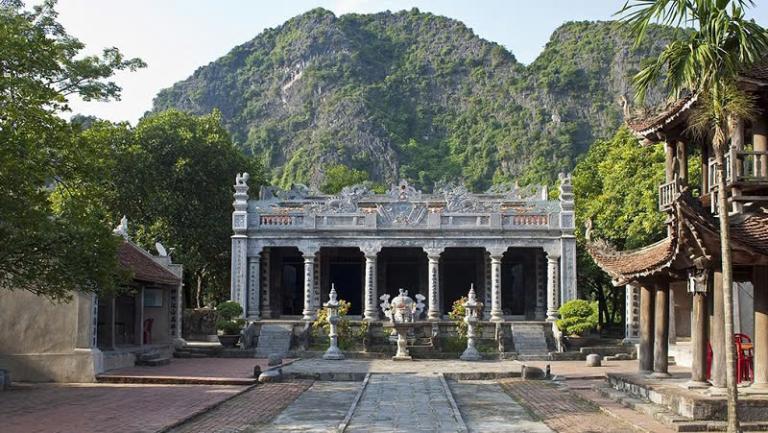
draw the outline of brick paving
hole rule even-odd
[[[102,384],[58,385],[46,384],[42,385],[18,385],[11,391],[0,393],[0,430],[4,433],[153,433],[173,425],[243,391],[246,387],[236,386],[152,385],[112,385]]]
[[[210,411],[200,415],[170,430],[169,433],[231,433],[244,431],[267,422],[279,414],[286,407],[311,386],[312,381],[294,381],[282,383],[269,383],[260,385],[237,396],[223,403]]]
[[[560,433],[624,433],[637,431],[631,424],[602,412],[598,406],[592,402],[584,399],[566,389],[562,389],[543,381],[524,381],[515,379],[501,381],[502,387],[516,400],[543,421],[554,430]]]

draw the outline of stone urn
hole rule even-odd
[[[380,305],[385,315],[390,321],[384,324],[384,328],[393,328],[397,334],[397,351],[395,355],[392,359],[396,361],[412,360],[407,347],[407,335],[416,326],[416,320],[424,310],[424,296],[417,294],[415,302],[409,295],[407,291],[401,288],[398,295],[390,302],[387,293],[379,298],[383,301]]]

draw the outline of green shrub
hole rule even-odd
[[[598,323],[598,311],[596,302],[591,303],[585,300],[578,299],[567,302],[560,307],[559,312],[561,318],[556,323],[559,329],[566,335],[581,335],[595,328]]]
[[[216,309],[218,313],[219,318],[216,322],[216,328],[221,331],[225,335],[234,335],[239,334],[245,324],[245,320],[240,317],[243,313],[243,309],[241,305],[234,301],[227,301],[218,305]]]
[[[220,318],[224,320],[231,320],[243,314],[243,310],[242,306],[238,303],[234,301],[227,301],[219,304],[216,308],[218,312]]]
[[[448,315],[450,320],[454,321],[456,326],[457,336],[461,339],[465,339],[467,334],[467,325],[464,319],[466,313],[464,303],[467,302],[467,297],[463,296],[453,302],[451,310]]]

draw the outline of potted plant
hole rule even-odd
[[[218,319],[216,323],[216,327],[220,332],[218,338],[222,346],[226,348],[234,348],[237,344],[241,336],[240,333],[246,321],[241,317],[243,310],[239,303],[232,301],[227,301],[218,305],[216,309],[218,314]]]
[[[587,343],[588,339],[582,337],[597,327],[598,319],[598,315],[597,303],[580,299],[576,299],[567,302],[559,308],[560,318],[555,324],[563,334],[569,349],[577,349]]]

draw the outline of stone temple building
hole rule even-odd
[[[341,298],[351,303],[350,318],[371,321],[382,320],[378,298],[384,294],[394,295],[400,287],[426,298],[426,320],[438,322],[446,319],[453,302],[466,294],[473,285],[485,304],[484,320],[495,322],[554,320],[560,303],[577,297],[573,197],[570,176],[561,175],[560,200],[549,200],[546,187],[497,186],[482,194],[474,194],[459,186],[442,186],[431,194],[423,193],[402,180],[385,194],[375,194],[360,186],[346,187],[339,195],[323,195],[300,186],[287,191],[264,186],[257,199],[248,196],[247,173],[236,178],[233,217],[231,298],[244,306],[246,318],[251,321],[290,320],[299,322],[313,320],[333,285]]]
[[[725,387],[725,349],[722,262],[720,235],[720,217],[717,213],[717,194],[726,194],[729,202],[730,249],[734,267],[735,333],[748,335],[754,346],[754,387],[768,387],[768,210],[768,67],[763,66],[743,75],[738,85],[755,97],[759,108],[752,119],[739,121],[732,129],[725,156],[726,187],[723,191],[718,187],[712,137],[699,137],[691,133],[689,118],[699,102],[696,93],[680,99],[656,115],[647,118],[627,120],[627,124],[644,145],[664,141],[666,154],[666,182],[659,186],[659,208],[668,215],[667,236],[660,241],[634,251],[618,251],[603,242],[591,242],[588,250],[599,266],[609,274],[616,285],[627,285],[627,338],[639,340],[639,369],[662,378],[667,376],[670,343],[681,343],[688,337],[687,351],[678,351],[675,355],[692,366],[691,386]],[[692,182],[689,159],[692,154],[701,155],[701,182]],[[712,360],[708,383],[707,360],[710,356]]]

